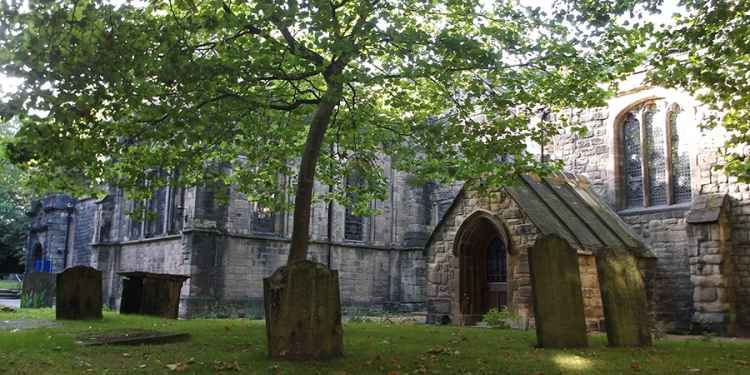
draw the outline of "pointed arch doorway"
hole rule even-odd
[[[459,315],[458,324],[467,325],[473,325],[482,320],[483,315],[492,308],[498,308],[508,305],[508,246],[507,237],[500,221],[488,212],[478,211],[467,218],[460,227],[456,236],[455,249],[459,262]]]

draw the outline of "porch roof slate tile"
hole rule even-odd
[[[582,177],[564,173],[557,173],[543,178],[532,175],[526,175],[519,178],[517,183],[503,188],[519,206],[533,224],[544,234],[556,234],[568,241],[573,247],[581,250],[595,252],[607,248],[623,248],[640,257],[654,257],[653,253],[644,246],[643,242],[619,216],[601,199],[590,189],[588,180]],[[425,245],[427,249],[434,240],[435,234],[444,224],[445,219],[454,208],[458,201],[465,198],[465,193],[463,188]]]

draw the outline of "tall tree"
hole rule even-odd
[[[0,150],[0,273],[18,273],[23,271],[23,262],[24,248],[29,221],[27,213],[30,196],[24,186],[24,173],[12,164],[7,157],[3,146]],[[14,129],[11,123],[1,123],[0,128],[0,146],[12,140]]]
[[[652,48],[653,53],[650,57],[650,65],[654,68],[649,79],[658,84],[686,89],[715,112],[702,125],[711,129],[721,124],[730,133],[725,145],[726,163],[722,166],[728,174],[736,176],[743,182],[750,182],[750,99],[750,2],[739,0],[684,0],[679,3],[685,8],[685,12],[674,15],[674,23],[656,34]]]
[[[6,0],[3,7],[0,65],[5,74],[24,78],[24,87],[8,99],[2,114],[21,118],[23,126],[10,150],[15,161],[34,170],[35,184],[54,190],[96,189],[103,181],[126,189],[132,198],[143,198],[152,188],[169,183],[184,185],[215,183],[232,184],[251,198],[268,202],[284,200],[277,183],[279,174],[297,178],[289,263],[306,258],[314,178],[336,188],[328,200],[357,196],[363,201],[384,197],[384,178],[375,161],[384,153],[401,169],[433,181],[463,180],[481,187],[506,183],[519,173],[545,172],[557,165],[545,165],[524,150],[527,143],[552,137],[566,124],[533,121],[542,112],[601,104],[606,91],[599,83],[610,81],[638,63],[636,48],[643,38],[639,31],[630,32],[612,22],[615,13],[633,9],[634,0],[563,2],[550,14],[518,5],[517,1],[335,0],[268,0],[234,1],[152,0],[143,6],[110,4],[102,0],[28,1]],[[342,179],[354,175],[363,177],[356,194],[345,194]],[[177,173],[150,173],[154,168]]]

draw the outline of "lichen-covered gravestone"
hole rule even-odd
[[[102,273],[94,268],[83,266],[76,266],[65,270],[57,276],[56,318],[67,320],[90,320],[102,318]]]
[[[529,252],[529,259],[538,345],[545,348],[560,348],[587,347],[586,327],[577,252],[565,240],[554,234],[550,234],[538,239]]]
[[[264,297],[269,354],[271,358],[296,360],[333,358],[343,355],[343,335],[339,292],[338,273],[327,268],[321,264],[305,260],[295,262],[276,271],[269,277],[264,279]]]
[[[40,308],[53,306],[56,293],[56,280],[57,274],[44,272],[30,272],[25,275],[23,283],[21,298],[21,307],[26,308]]]
[[[644,282],[639,270],[634,256],[624,249],[603,249],[596,254],[597,269],[604,311],[608,342],[611,347],[635,347],[652,345],[650,330],[650,319]]]

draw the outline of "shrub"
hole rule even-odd
[[[45,301],[46,293],[44,292],[35,293],[34,291],[31,291],[27,293],[22,293],[20,302],[20,306],[24,308],[38,308],[43,307],[43,302]]]
[[[505,305],[501,309],[495,308],[491,308],[483,317],[482,321],[491,327],[496,328],[509,328],[508,320],[513,320],[518,318],[510,311]]]

